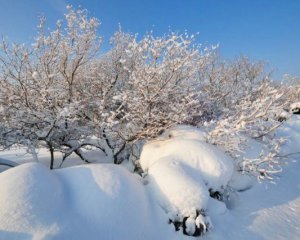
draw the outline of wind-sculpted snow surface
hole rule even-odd
[[[300,149],[300,116],[294,115],[277,130],[276,134],[278,137],[282,137],[287,140],[286,141],[282,148],[282,153],[283,155],[287,155],[291,157],[299,157]]]
[[[137,175],[130,173],[121,166],[109,164],[91,164],[51,171],[41,163],[27,163],[0,173],[0,239],[7,240],[73,239],[136,240],[144,239],[149,240],[157,239],[170,240],[194,239],[174,230],[181,230],[188,235],[200,235],[213,225],[214,229],[201,237],[204,239],[233,239],[299,239],[300,230],[300,198],[299,185],[300,156],[299,152],[300,132],[300,116],[293,116],[278,129],[275,134],[288,139],[282,148],[284,159],[294,158],[287,166],[283,166],[283,172],[278,174],[275,185],[267,182],[256,184],[248,179],[242,179],[234,173],[231,159],[213,146],[207,145],[204,141],[204,133],[194,128],[183,126],[172,129],[156,140],[146,145],[143,150],[140,161],[143,168],[148,173],[143,180]],[[252,188],[244,192],[232,193],[230,201],[225,203],[209,197],[216,191],[221,193],[227,185],[237,190]],[[250,158],[259,146],[259,142],[252,142],[246,153]],[[175,226],[167,223],[169,219]]]
[[[51,171],[41,164],[35,163],[27,163],[0,174],[0,238],[9,240],[16,239],[103,239],[107,240],[114,239],[130,239],[134,240],[147,239],[176,239],[175,232],[167,223],[167,219],[156,204],[153,204],[141,182],[126,170],[119,166],[107,164],[92,164],[88,166],[82,166],[59,170]]]
[[[211,216],[215,227],[213,231],[203,238],[206,240],[240,239],[250,240],[254,239],[269,240],[288,240],[286,239],[298,240],[300,235],[300,173],[300,116],[293,116],[288,120],[276,131],[276,135],[287,139],[282,148],[282,161],[288,161],[287,165],[283,164],[282,172],[277,174],[276,184],[271,184],[268,182],[263,182],[259,184],[255,184],[250,190],[239,193],[239,200],[234,209],[228,212],[221,217],[217,217]]]
[[[182,223],[183,232],[189,235],[195,235],[198,228],[198,235],[206,231],[208,227],[211,227],[210,219],[204,216],[208,209],[208,201],[213,201],[208,194],[215,192],[222,193],[226,187],[233,174],[233,163],[231,159],[218,149],[204,142],[203,133],[200,131],[190,127],[180,127],[167,132],[163,137],[145,145],[141,154],[140,162],[141,166],[148,174],[149,188],[151,193],[154,193],[156,199],[168,215],[174,225]],[[202,217],[201,224],[199,222],[199,217]]]
[[[148,173],[146,180],[150,182],[149,187],[145,188],[140,177],[129,172],[121,166],[109,164],[93,164],[50,171],[44,165],[37,163],[31,163],[23,164],[0,174],[0,239],[85,239],[88,235],[89,239],[160,239],[178,239],[187,238],[181,233],[176,233],[173,225],[168,224],[169,219],[180,222],[184,219],[184,233],[191,235],[204,232],[212,225],[209,218],[205,214],[210,198],[214,209],[218,205],[222,212],[226,209],[224,203],[217,203],[209,197],[209,189],[216,191],[222,191],[231,177],[232,173],[232,161],[221,152],[203,142],[203,133],[194,128],[186,127],[179,127],[168,132],[157,141],[146,145],[142,153],[141,164]]]

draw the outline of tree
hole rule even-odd
[[[287,91],[279,87],[269,79],[269,74],[265,73],[263,63],[252,63],[247,58],[243,57],[226,66],[225,62],[207,74],[213,81],[220,79],[217,83],[217,87],[213,88],[210,86],[205,88],[214,103],[218,112],[215,118],[205,124],[209,129],[208,142],[218,145],[231,155],[236,160],[237,170],[247,172],[261,178],[267,178],[272,179],[272,175],[281,170],[281,164],[279,156],[280,146],[284,140],[273,135],[274,130],[283,124],[276,117],[289,103],[286,98]],[[255,139],[261,142],[265,150],[257,158],[251,159],[247,159],[243,157],[244,150],[247,144],[251,139]]]
[[[211,49],[201,50],[200,46],[194,44],[194,36],[182,35],[175,33],[170,33],[162,37],[154,37],[152,33],[149,33],[139,40],[136,35],[127,34],[119,30],[112,39],[113,47],[93,68],[86,77],[93,87],[83,94],[89,97],[87,101],[91,105],[96,106],[93,111],[94,120],[99,130],[98,136],[105,140],[111,151],[115,163],[120,163],[125,158],[135,155],[134,148],[138,150],[137,145],[144,140],[152,139],[159,135],[165,130],[176,124],[190,122],[197,116],[201,115],[201,107],[203,103],[200,101],[202,93],[199,89],[197,76],[199,69],[204,67],[212,51]]]
[[[274,84],[270,79],[270,74],[265,71],[265,65],[261,62],[255,62],[243,56],[232,61],[223,60],[218,53],[218,46],[203,47],[196,43],[193,35],[175,33],[171,32],[161,37],[157,37],[151,32],[140,38],[136,35],[124,32],[120,29],[111,38],[111,50],[100,56],[99,51],[102,39],[97,35],[98,19],[88,17],[87,10],[68,8],[65,27],[63,21],[58,21],[55,30],[50,32],[45,30],[45,19],[41,17],[38,29],[38,35],[32,46],[9,44],[4,40],[1,46],[0,63],[1,70],[0,77],[0,144],[4,149],[16,144],[25,145],[36,157],[35,148],[41,146],[49,148],[51,156],[50,168],[53,168],[55,151],[63,152],[63,161],[74,152],[83,160],[88,162],[82,149],[89,145],[102,150],[116,165],[126,159],[139,159],[139,152],[144,142],[158,136],[167,129],[177,124],[189,124],[207,128],[208,134],[207,142],[219,145],[233,157],[240,156],[247,139],[256,138],[263,142],[268,149],[268,153],[253,160],[236,158],[239,168],[260,176],[267,176],[274,171],[276,158],[281,140],[272,136],[272,132],[281,124],[274,116],[290,103],[286,93],[288,88]]]
[[[291,76],[287,74],[286,73],[283,77],[283,79],[282,86],[289,91],[289,92],[288,96],[287,96],[291,103],[299,102],[300,100],[300,77]]]
[[[84,160],[85,160],[80,150],[81,146],[87,144],[84,140],[90,133],[89,127],[85,125],[79,115],[81,105],[79,103],[78,95],[81,85],[78,75],[81,70],[87,64],[96,56],[102,40],[97,36],[98,19],[88,18],[86,10],[75,10],[69,6],[65,16],[67,25],[64,29],[62,21],[58,21],[55,30],[49,33],[45,32],[45,19],[41,17],[38,29],[39,33],[31,48],[24,45],[9,45],[4,39],[1,46],[2,52],[0,57],[1,69],[0,85],[1,89],[1,114],[1,126],[0,139],[2,147],[7,148],[15,144],[22,144],[30,147],[32,151],[41,144],[49,149],[51,156],[50,168],[53,168],[54,158],[54,151],[60,151],[64,153],[64,158],[75,152]]]

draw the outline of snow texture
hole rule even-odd
[[[216,191],[223,192],[232,176],[233,172],[233,164],[232,159],[216,148],[204,142],[204,133],[195,128],[184,126],[180,126],[167,132],[160,138],[145,145],[141,153],[140,164],[144,171],[147,171],[148,188],[160,205],[168,215],[172,222],[184,222],[185,226],[183,229],[188,235],[193,235],[197,227],[203,226],[203,232],[207,231],[212,225],[208,219],[204,217],[203,212],[208,211],[209,191]]]
[[[175,231],[173,226],[168,224],[168,218],[176,220],[180,214],[189,215],[185,222],[187,233],[193,233],[196,227],[214,226],[213,230],[202,236],[203,240],[243,239],[247,240],[258,239],[274,240],[298,239],[300,234],[300,174],[300,156],[299,152],[300,132],[300,116],[293,116],[278,129],[276,135],[287,138],[282,154],[289,157],[289,164],[283,167],[283,172],[279,174],[275,184],[265,183],[256,184],[248,179],[244,179],[243,185],[239,180],[246,175],[235,175],[229,181],[230,170],[222,153],[211,146],[207,146],[201,139],[196,130],[185,128],[173,129],[173,135],[169,139],[169,133],[165,133],[158,141],[148,144],[142,152],[141,165],[148,170],[148,185],[144,186],[139,176],[130,173],[122,167],[109,164],[92,164],[66,168],[52,171],[40,163],[27,163],[0,173],[0,239],[33,239],[37,240],[44,239],[129,239],[158,239],[171,240],[194,239]],[[202,168],[209,158],[215,166],[211,169],[218,170],[224,184],[228,183],[231,187],[235,184],[238,189],[251,183],[246,192],[230,192],[229,204],[208,197],[208,186],[220,187],[222,184]],[[16,149],[0,154],[21,163],[27,160],[20,155],[16,156]],[[194,210],[201,207],[206,209],[206,216],[199,214],[196,218]],[[253,144],[253,149],[250,145],[246,153],[252,155],[257,145]],[[228,167],[227,172],[219,171],[223,165]],[[217,155],[222,160],[216,160]]]
[[[171,138],[155,140],[145,145],[142,151],[140,159],[140,163],[144,171],[147,171],[157,164],[162,161],[174,162],[174,164],[180,163],[188,168],[192,169],[198,173],[207,187],[215,190],[221,190],[221,188],[226,186],[232,175],[233,171],[233,160],[220,150],[213,146],[203,141],[203,133],[200,131],[196,132],[195,128],[186,128],[184,135],[181,128],[177,131],[175,130],[171,131],[171,135],[165,134]],[[151,169],[149,172],[151,176]]]
[[[69,168],[60,170],[51,171],[41,164],[37,163],[27,163],[1,173],[0,178],[0,239],[100,239],[124,239],[124,235],[128,239],[158,239],[163,235],[167,239],[174,239],[174,231],[163,216],[156,204],[153,204],[141,182],[122,167],[108,164],[94,164]]]
[[[206,209],[209,193],[198,171],[188,166],[177,160],[175,156],[172,156],[161,159],[149,169],[148,176],[149,186],[151,190],[150,192],[154,193],[160,204],[163,208],[170,216],[171,219],[176,219],[176,215],[182,218],[186,216],[191,216],[196,218],[196,210]]]
[[[296,103],[292,103],[290,106],[290,107],[292,110],[296,109],[300,109],[300,102],[294,102]]]
[[[295,240],[299,239],[300,231],[300,177],[299,173],[300,169],[300,155],[299,151],[300,147],[300,116],[293,116],[277,130],[276,134],[281,137],[288,139],[282,149],[282,155],[288,155],[288,164],[283,166],[283,171],[279,174],[275,184],[264,182],[257,184],[252,183],[253,187],[245,191],[239,193],[236,197],[233,208],[228,211],[211,211],[209,214],[214,224],[214,231],[210,232],[203,237],[204,240],[240,239],[251,240],[255,239],[268,240],[276,239],[281,240],[291,239]],[[250,150],[247,154],[251,154]],[[236,175],[236,180],[239,178]]]

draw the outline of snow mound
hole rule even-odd
[[[197,129],[187,126],[172,129],[156,140],[148,143],[142,149],[140,160],[140,164],[143,170],[147,173],[148,187],[160,205],[169,216],[171,222],[178,227],[178,222],[182,223],[182,228],[183,232],[189,235],[200,235],[208,229],[211,225],[209,218],[205,216],[210,197],[208,196],[213,192],[222,192],[226,187],[232,176],[233,172],[233,160],[220,150],[215,147],[204,142],[204,134]]]
[[[228,182],[231,178],[233,171],[233,160],[220,150],[213,146],[201,141],[193,139],[186,139],[182,137],[176,137],[165,140],[156,140],[145,145],[141,153],[140,164],[144,171],[147,171],[160,161],[166,157],[167,157],[169,162],[174,160],[171,156],[176,156],[175,160],[184,164],[198,171],[206,185],[216,191],[227,185]]]
[[[64,197],[64,191],[63,186],[56,175],[41,164],[27,163],[6,171],[0,174],[0,239],[22,239],[31,236],[35,239],[42,239],[45,237],[56,233],[59,229],[56,219],[63,211],[65,207]],[[16,234],[11,234],[16,231]]]
[[[159,162],[149,169],[149,180],[152,184],[150,185],[151,189],[151,192],[155,193],[158,198],[160,204],[166,212],[176,214],[171,218],[176,218],[175,216],[182,218],[186,216],[191,216],[196,218],[196,211],[206,207],[209,195],[206,187],[203,182],[201,177],[196,170],[186,165],[182,164],[182,162],[176,160],[176,156],[162,159]],[[159,198],[162,193],[163,198]]]
[[[234,190],[239,191],[245,191],[249,189],[256,183],[256,179],[252,176],[246,173],[234,171],[233,175],[229,183],[228,182],[228,186]]]
[[[108,164],[93,164],[51,171],[41,164],[35,163],[27,163],[4,172],[0,174],[0,239],[100,239],[135,239],[174,239],[174,230],[166,224],[167,220],[159,207],[153,203],[142,183],[130,173],[120,166]]]

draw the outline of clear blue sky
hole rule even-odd
[[[142,35],[148,30],[153,30],[156,35],[162,34],[170,28],[175,31],[182,31],[186,30],[190,33],[199,32],[199,42],[214,44],[219,43],[222,55],[229,58],[243,54],[255,59],[268,61],[270,68],[275,70],[274,78],[279,78],[282,74],[287,73],[300,76],[300,0],[169,0],[60,0],[0,0],[0,34],[6,36],[11,40],[18,42],[30,42],[35,32],[38,16],[44,14],[47,18],[51,26],[55,23],[56,19],[63,18],[63,14],[66,4],[71,4],[75,7],[79,5],[89,10],[90,14],[99,18],[102,23],[100,32],[106,42],[104,48],[108,47],[108,40],[120,23],[124,30]]]

